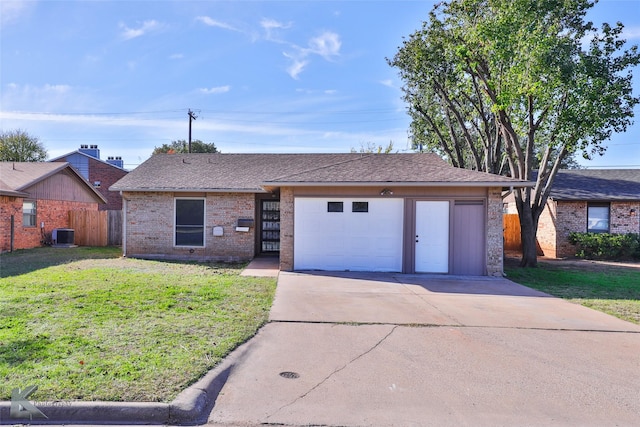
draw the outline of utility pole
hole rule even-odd
[[[197,117],[189,108],[188,112],[189,120],[189,127],[188,146],[188,153],[192,152],[191,142],[192,142],[191,132],[192,126],[192,121],[197,119]]]

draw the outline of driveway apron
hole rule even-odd
[[[244,348],[217,400],[209,419],[212,424],[368,426],[551,425],[640,425],[640,326],[550,296],[503,279],[441,276],[356,273],[281,273],[269,323]]]

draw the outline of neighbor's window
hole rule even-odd
[[[187,246],[204,247],[204,237],[205,199],[175,199],[175,246]]]
[[[609,233],[610,205],[607,203],[589,203],[587,207],[587,216],[588,220],[587,225],[587,232],[598,233]]]
[[[327,209],[328,212],[343,212],[343,202],[328,202]]]
[[[28,227],[36,227],[36,201],[23,201],[23,226]]]
[[[352,212],[368,212],[368,202],[352,202]]]

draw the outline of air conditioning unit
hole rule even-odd
[[[52,230],[52,243],[55,245],[74,245],[74,229],[69,229],[60,228]]]

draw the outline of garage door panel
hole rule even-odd
[[[309,198],[296,198],[294,204],[294,268],[299,270],[304,269],[368,271],[388,271],[397,272],[402,270],[403,199],[395,199]],[[368,201],[368,212],[352,212],[352,201]],[[343,202],[343,212],[328,212],[328,202]]]

